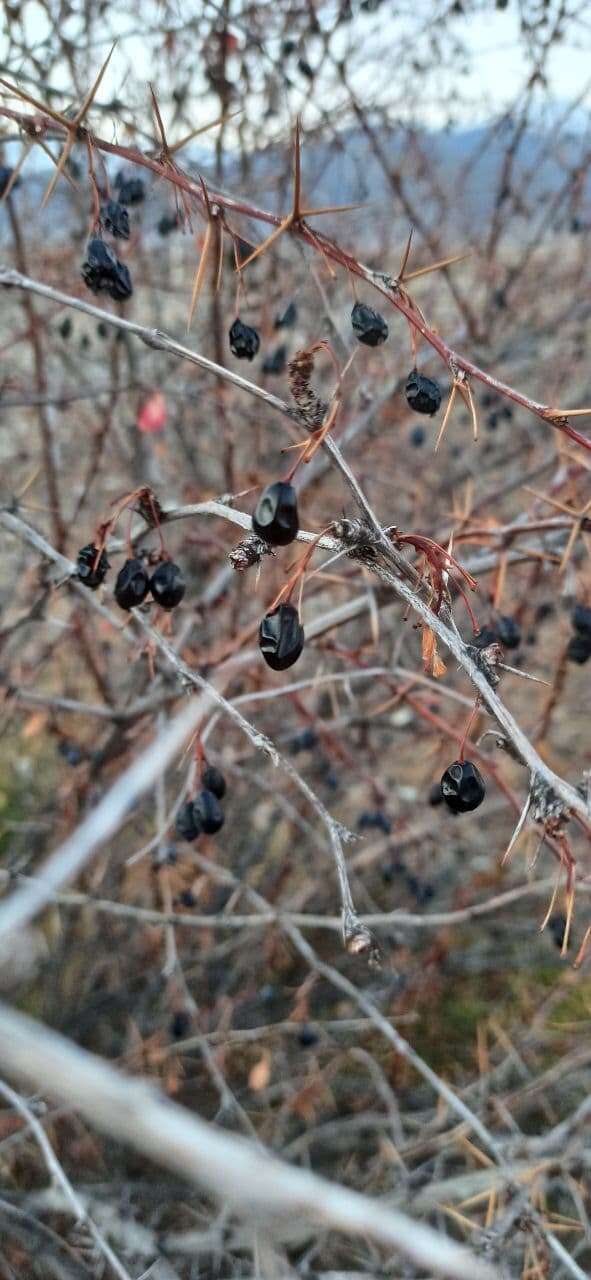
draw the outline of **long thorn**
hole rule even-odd
[[[437,452],[444,435],[454,401],[457,390],[457,383],[453,382],[448,402],[442,423],[435,446],[435,452]]]

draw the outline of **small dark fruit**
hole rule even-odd
[[[562,949],[566,927],[566,916],[563,914],[556,914],[550,919],[549,926],[549,930],[557,947]]]
[[[376,347],[382,344],[388,337],[388,325],[382,316],[375,309],[358,302],[354,306],[351,313],[351,321],[354,332],[359,342],[372,347]]]
[[[581,665],[585,664],[591,656],[591,635],[583,633],[576,633],[572,635],[567,648],[566,655],[569,660]]]
[[[483,778],[475,764],[470,761],[456,761],[449,766],[444,773],[441,780],[441,789],[443,798],[451,811],[456,814],[474,811],[484,800],[486,790]]]
[[[183,839],[189,841],[193,841],[197,839],[201,833],[203,828],[194,810],[194,804],[190,801],[186,801],[180,808],[177,813],[175,823],[175,829],[178,836]]]
[[[98,550],[93,542],[82,548],[77,554],[77,576],[80,582],[92,590],[96,590],[104,581],[110,565],[104,550],[100,554],[97,563]]]
[[[142,561],[135,557],[126,561],[119,572],[116,581],[114,592],[117,603],[122,609],[129,610],[141,604],[147,596],[150,585],[148,575]]]
[[[65,341],[71,336],[73,328],[71,317],[65,316],[58,327],[60,335]]]
[[[145,186],[143,181],[138,177],[125,178],[123,173],[120,171],[115,181],[118,193],[118,200],[120,204],[130,206],[136,205],[142,202],[145,198]]]
[[[576,632],[586,636],[591,636],[591,607],[578,603],[574,607],[572,615],[572,625]]]
[[[179,1010],[172,1017],[170,1027],[170,1034],[176,1039],[181,1039],[186,1035],[190,1028],[191,1023],[190,1016],[185,1010]]]
[[[220,770],[213,766],[206,766],[202,773],[201,779],[203,787],[213,793],[220,801],[224,796],[226,792],[226,781],[224,776]]]
[[[474,647],[481,650],[486,648],[490,645],[498,642],[499,638],[497,629],[489,627],[485,627],[480,630],[477,636],[474,637],[473,642]]]
[[[410,408],[416,412],[428,415],[432,415],[437,412],[440,406],[442,395],[441,390],[437,382],[421,374],[415,369],[408,376],[405,388],[406,399]]]
[[[203,789],[193,804],[193,811],[196,820],[205,834],[214,834],[220,830],[224,822],[224,816],[218,798],[211,790]]]
[[[129,271],[126,265],[120,262],[110,247],[99,237],[93,237],[88,243],[85,260],[81,269],[84,282],[93,293],[105,292],[116,301],[124,301],[132,295],[133,288]]]
[[[259,630],[259,646],[266,662],[273,670],[282,671],[292,666],[301,655],[304,645],[304,630],[299,620],[298,612],[293,605],[281,604],[276,609],[265,615],[261,622]]]
[[[109,200],[102,209],[102,219],[107,230],[116,238],[129,239],[130,231],[129,216],[127,208],[122,204],[117,201]]]
[[[162,237],[165,237],[180,227],[180,221],[176,212],[173,214],[166,214],[161,217],[157,225],[158,234]]]
[[[233,323],[229,331],[229,342],[231,351],[237,358],[251,360],[256,356],[260,346],[260,340],[258,332],[252,327],[243,323],[238,317]]]
[[[319,1038],[316,1032],[310,1027],[304,1024],[299,1032],[298,1039],[299,1043],[302,1048],[310,1048],[315,1046],[318,1042]]]
[[[425,429],[419,425],[414,427],[410,435],[410,441],[414,448],[421,447],[425,442],[426,436]]]
[[[357,824],[359,830],[370,829],[380,830],[385,834],[390,834],[391,830],[391,821],[382,811],[378,810],[374,812],[363,812],[359,817]]]
[[[272,353],[264,359],[262,366],[262,372],[271,375],[279,375],[285,371],[287,360],[287,349],[285,345],[281,345]]]
[[[297,310],[296,305],[292,300],[282,314],[275,319],[274,326],[275,329],[290,328],[294,326],[297,318]]]
[[[287,545],[295,539],[299,531],[299,523],[296,491],[289,482],[279,481],[266,486],[259,499],[252,518],[253,531],[268,543],[279,546]]]
[[[499,615],[495,628],[500,643],[507,649],[514,649],[518,648],[521,642],[521,630],[516,620],[511,615]]]
[[[169,610],[178,606],[184,597],[186,586],[185,578],[179,566],[170,561],[163,561],[156,569],[149,582],[149,589],[155,601],[163,608]]]

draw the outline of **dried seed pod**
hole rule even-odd
[[[109,200],[102,209],[102,219],[107,230],[116,238],[129,239],[130,231],[129,216],[127,208],[118,201]]]
[[[244,324],[238,317],[233,323],[229,331],[229,342],[231,351],[237,358],[251,361],[256,355],[260,346],[260,340],[258,332],[251,326]]]
[[[386,321],[376,310],[364,304],[356,302],[351,313],[351,321],[354,333],[360,342],[371,347],[376,347],[380,345],[387,339],[389,331]]]
[[[415,368],[408,376],[405,388],[406,398],[410,408],[417,412],[428,415],[433,415],[439,409],[441,402],[441,390],[437,382],[419,373]]]
[[[207,766],[203,769],[201,780],[203,788],[212,792],[219,800],[223,799],[226,792],[226,781],[222,772],[214,766]]]
[[[261,495],[252,518],[254,533],[272,545],[281,546],[287,545],[295,539],[299,531],[299,522],[297,504],[297,496],[294,488],[289,482],[279,481],[266,486]]]
[[[205,834],[214,834],[222,828],[224,821],[224,816],[218,798],[212,791],[206,789],[201,791],[193,805],[193,810],[196,820]]]
[[[455,814],[473,811],[482,803],[486,792],[484,781],[476,765],[470,761],[456,761],[446,769],[441,779],[441,789],[442,795],[449,809]]]
[[[585,605],[581,603],[576,603],[572,615],[572,625],[574,630],[582,635],[591,636],[591,607]]]
[[[121,170],[117,176],[115,182],[118,193],[118,199],[120,204],[130,206],[136,205],[142,202],[145,198],[145,185],[141,178],[135,177],[126,178]]]
[[[145,599],[149,589],[149,578],[142,561],[135,557],[126,561],[119,572],[116,580],[114,592],[116,601],[121,608],[128,610],[141,604]]]
[[[123,301],[129,298],[133,291],[130,274],[126,265],[121,263],[109,246],[99,237],[93,237],[88,243],[85,260],[81,269],[84,282],[93,293],[105,292],[116,301]]]
[[[193,841],[198,838],[202,831],[202,827],[200,822],[194,811],[194,806],[192,801],[186,801],[180,808],[177,813],[175,821],[175,829],[178,836],[183,839],[189,841]]]
[[[566,654],[567,658],[579,665],[585,664],[591,656],[591,634],[578,632],[572,635],[568,644]]]
[[[103,549],[97,563],[98,549],[93,542],[82,548],[77,554],[77,576],[80,582],[91,590],[96,590],[104,581],[110,564]]]
[[[299,620],[298,612],[292,605],[280,604],[276,609],[265,615],[261,622],[259,630],[259,646],[266,662],[273,670],[282,671],[292,666],[301,655],[304,645],[304,630]]]
[[[241,540],[229,553],[228,557],[233,568],[238,572],[244,572],[249,568],[260,563],[265,554],[270,555],[274,554],[269,544],[253,533]]]
[[[154,599],[163,609],[170,610],[178,606],[184,597],[186,586],[185,578],[179,566],[171,561],[164,561],[159,564],[150,580],[149,589]]]

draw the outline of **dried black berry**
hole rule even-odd
[[[71,317],[67,316],[60,322],[59,331],[61,337],[65,340],[70,338],[73,328]]]
[[[425,429],[419,425],[414,427],[410,435],[410,441],[413,446],[417,448],[422,446],[425,442],[426,436]]]
[[[368,829],[375,829],[380,830],[385,834],[391,833],[391,822],[384,813],[378,810],[374,812],[363,812],[358,819],[357,825],[359,830]]]
[[[0,166],[0,198],[4,195],[13,173],[13,168],[6,166]],[[14,190],[20,183],[20,178],[17,177],[11,189]]]
[[[492,412],[487,416],[486,423],[487,429],[491,430],[495,430],[498,426],[498,413]]]
[[[495,628],[500,643],[507,649],[514,649],[518,648],[521,642],[521,630],[519,625],[515,619],[509,615],[499,615]]]
[[[221,771],[213,766],[206,766],[202,773],[201,779],[203,787],[213,793],[220,801],[224,796],[226,792],[226,781]]]
[[[582,635],[591,636],[591,607],[578,603],[574,607],[572,615],[572,624],[574,629]]]
[[[176,1039],[181,1039],[186,1035],[190,1027],[190,1016],[185,1010],[179,1010],[173,1016],[170,1026],[170,1034]]]
[[[591,635],[580,633],[574,633],[569,642],[566,653],[568,659],[580,665],[585,664],[591,656]]]
[[[295,304],[292,300],[288,305],[284,313],[276,318],[274,324],[274,329],[289,328],[294,327],[297,317],[297,309]]]
[[[551,918],[549,925],[549,930],[557,947],[562,949],[566,927],[566,916],[563,914],[557,914]]]
[[[262,619],[259,630],[259,646],[266,662],[273,670],[282,671],[292,666],[301,655],[304,645],[304,631],[299,619],[297,610],[291,605],[281,604]]]
[[[232,325],[229,332],[230,349],[237,358],[251,360],[256,356],[260,345],[260,339],[256,330],[252,327],[243,323],[238,317]]]
[[[98,548],[92,543],[82,548],[77,554],[77,576],[80,582],[92,590],[96,590],[104,581],[110,565],[104,550],[101,553],[97,563]]]
[[[175,212],[174,214],[166,214],[161,217],[157,225],[157,229],[158,233],[161,237],[165,237],[180,227],[180,221],[178,216]]]
[[[58,751],[70,766],[75,767],[83,761],[84,755],[81,749],[77,744],[65,739],[58,744]]]
[[[299,734],[295,736],[291,744],[291,753],[295,755],[304,750],[309,750],[313,748],[317,745],[317,737],[313,730],[308,728],[304,730]]]
[[[107,230],[116,238],[129,239],[130,231],[129,216],[127,208],[122,204],[117,201],[109,200],[102,209],[102,219]]]
[[[175,608],[180,603],[184,596],[186,588],[186,583],[182,571],[179,566],[170,561],[164,561],[158,565],[149,582],[149,589],[155,601],[163,608],[169,610]]]
[[[485,796],[485,785],[481,775],[475,764],[470,761],[456,761],[449,766],[444,773],[441,780],[441,789],[443,797],[450,810],[456,814],[475,810],[482,802]]]
[[[136,205],[142,202],[145,198],[145,186],[143,180],[137,177],[125,178],[120,170],[115,181],[115,184],[118,190],[118,199],[120,204],[130,206]]]
[[[194,907],[196,904],[195,896],[191,890],[183,890],[180,895],[179,900],[182,905],[188,908]]]
[[[299,1033],[298,1038],[299,1043],[302,1048],[310,1048],[316,1045],[319,1039],[318,1035],[308,1025],[303,1025]]]
[[[483,649],[494,643],[497,643],[499,638],[498,635],[497,630],[490,627],[484,627],[472,641],[474,647],[478,649]]]
[[[143,563],[137,557],[126,561],[119,572],[116,581],[114,592],[117,603],[122,608],[128,610],[141,604],[148,593],[149,587],[149,578]]]
[[[372,347],[380,346],[388,337],[388,325],[382,316],[375,309],[358,302],[354,306],[351,313],[351,319],[353,330],[359,342]]]
[[[204,834],[216,834],[224,824],[224,816],[218,798],[209,790],[202,790],[193,805],[193,811],[196,819],[200,824]]]
[[[274,375],[279,375],[285,370],[287,361],[287,349],[284,344],[275,349],[275,351],[265,358],[262,365],[262,371],[267,374]]]
[[[410,408],[422,414],[432,415],[439,409],[441,402],[441,390],[437,382],[421,374],[415,369],[409,374],[405,388],[406,398]]]
[[[202,831],[202,825],[194,810],[194,804],[190,801],[186,801],[180,808],[177,813],[175,823],[175,829],[178,836],[183,839],[189,841],[193,841],[198,838]]]
[[[262,492],[252,518],[253,531],[261,538],[272,545],[282,546],[287,545],[295,539],[299,531],[299,524],[296,491],[290,483],[279,481],[267,486]]]
[[[129,271],[125,264],[121,263],[108,245],[99,237],[92,237],[87,246],[86,258],[82,265],[82,275],[86,285],[94,293],[104,292],[117,301],[124,301],[131,296],[133,289]]]

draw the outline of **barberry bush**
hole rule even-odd
[[[406,15],[385,2],[203,6],[188,17],[164,0],[134,22],[127,7],[90,0],[84,6],[6,5],[0,82],[1,526],[0,1027],[0,1275],[183,1279],[212,1274],[581,1277],[591,1268],[589,1181],[589,683],[591,648],[588,317],[591,192],[587,85],[559,97],[568,49],[589,39],[578,7],[424,3]],[[499,81],[488,99],[477,42],[489,21],[502,46],[485,54]],[[509,76],[501,41],[513,42]]]

